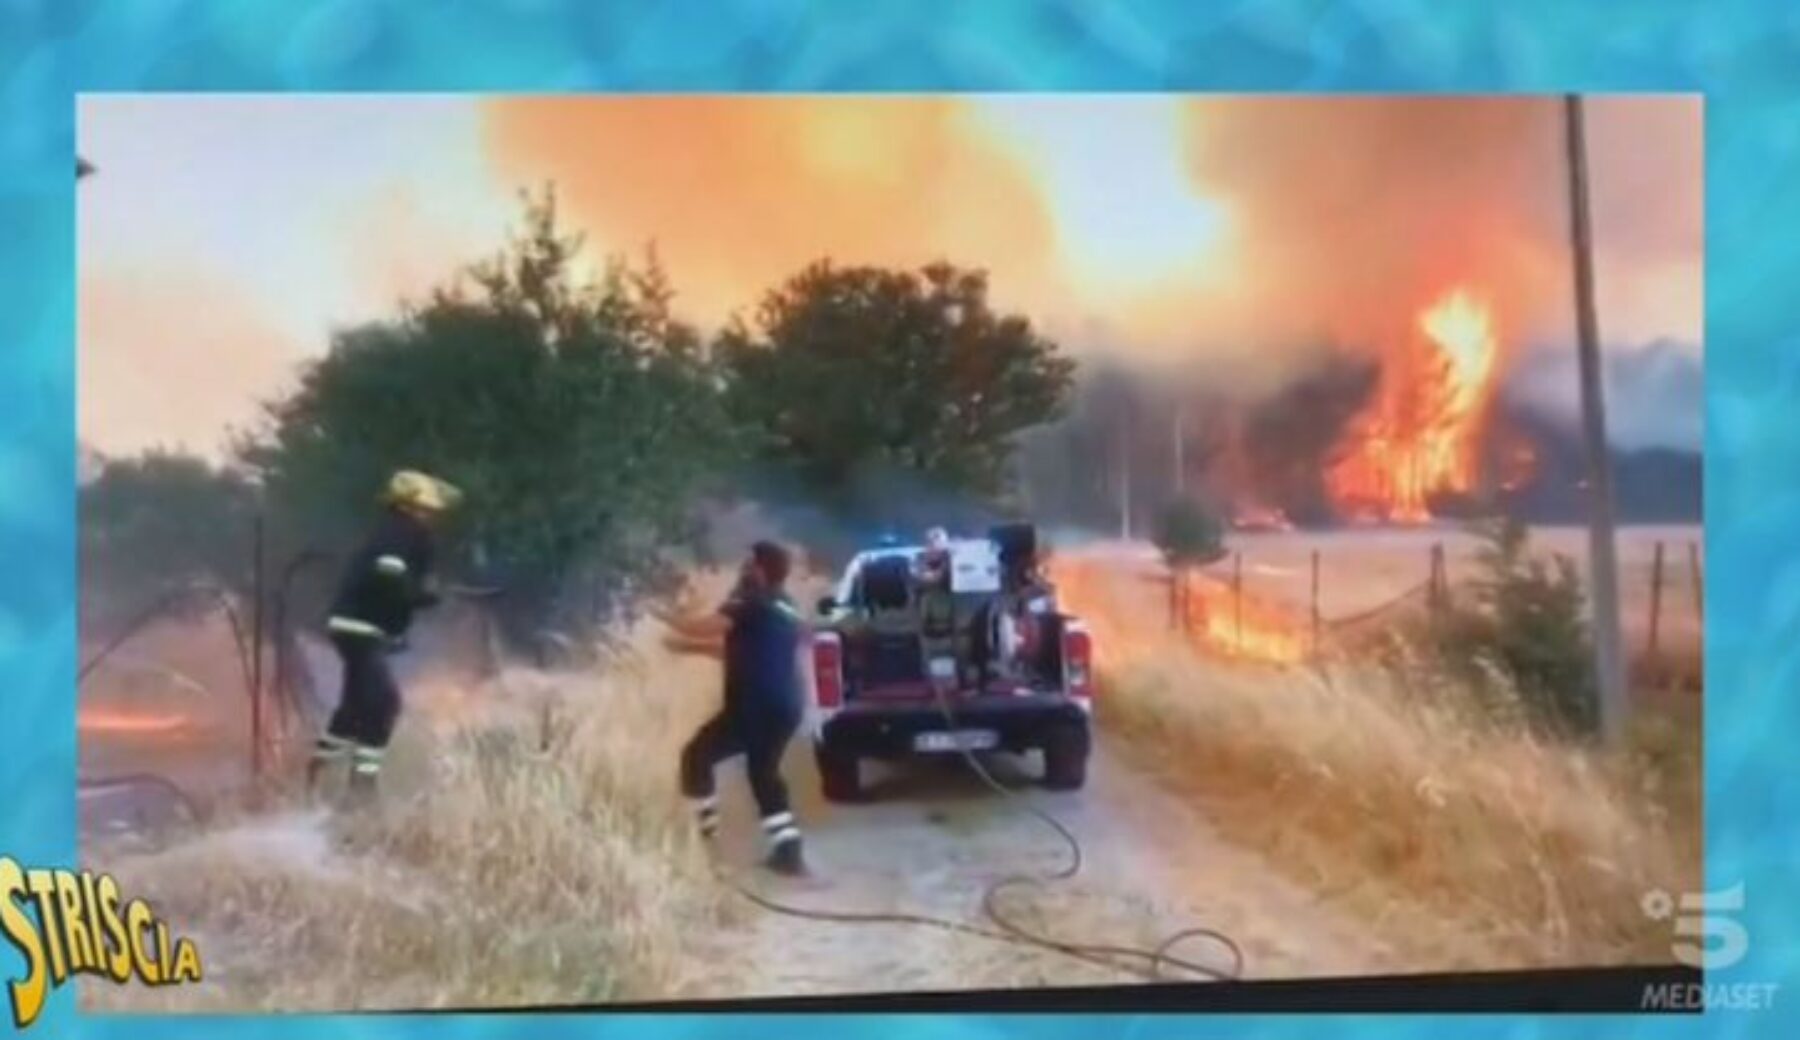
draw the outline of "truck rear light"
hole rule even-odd
[[[1063,633],[1062,644],[1065,685],[1069,695],[1084,700],[1090,699],[1093,695],[1092,650],[1091,636],[1086,629],[1078,626],[1069,626]]]
[[[814,637],[812,648],[815,693],[817,706],[824,709],[835,709],[842,706],[843,699],[842,645],[840,637],[835,633],[822,633]]]

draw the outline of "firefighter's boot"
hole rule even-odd
[[[698,832],[703,841],[711,845],[716,837],[719,825],[719,808],[716,794],[691,800]]]
[[[765,818],[763,822],[765,834],[769,844],[769,851],[765,864],[772,872],[787,876],[801,876],[807,873],[802,850],[801,835],[791,812],[784,811]]]
[[[349,801],[352,806],[359,807],[373,803],[377,795],[383,754],[380,749],[357,747],[352,754],[352,764],[347,791]]]
[[[330,764],[330,760],[319,756],[315,754],[307,763],[305,774],[305,797],[309,802],[317,799],[320,781],[326,768]]]
[[[326,734],[318,739],[306,766],[305,777],[305,794],[308,801],[316,800],[320,783],[327,768],[342,762],[351,754],[351,744],[341,738]]]

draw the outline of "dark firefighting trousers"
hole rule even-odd
[[[388,648],[384,640],[377,637],[338,633],[331,639],[343,665],[340,701],[315,749],[315,761],[351,758],[353,780],[372,783],[381,769],[382,756],[394,732],[401,706],[400,693],[388,663]]]
[[[700,726],[681,752],[680,778],[682,793],[694,802],[700,828],[704,836],[711,837],[717,829],[718,815],[714,770],[718,764],[739,755],[745,756],[747,777],[760,814],[764,835],[772,848],[800,838],[791,809],[786,785],[780,774],[781,757],[800,724],[799,711],[751,704],[730,704]]]

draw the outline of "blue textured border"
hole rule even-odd
[[[109,90],[1144,90],[1702,90],[1708,95],[1709,283],[1707,496],[1709,583],[1708,864],[1711,887],[1747,882],[1751,954],[1720,981],[1792,981],[1800,903],[1784,872],[1799,858],[1800,782],[1791,766],[1800,725],[1800,533],[1800,339],[1790,332],[1800,238],[1782,230],[1800,211],[1794,164],[1800,126],[1800,14],[1783,2],[1443,4],[1419,0],[1265,3],[967,3],[956,6],[902,2],[814,5],[737,0],[706,4],[513,0],[482,5],[363,0],[316,3],[0,0],[0,348],[9,354],[0,371],[0,677],[9,708],[0,765],[0,851],[37,864],[73,858],[73,181],[74,93]],[[1109,1033],[1175,1037],[1205,1031],[1266,1036],[1310,1036],[1326,1023],[1267,1018],[1197,1022],[1179,1019],[874,1018],[740,1021],[690,1017],[386,1019],[168,1020],[80,1019],[63,991],[34,1030],[41,1036],[193,1036],[247,1027],[281,1036],[533,1036],[583,1031],[621,1036],[1017,1035],[1044,1038]],[[1798,991],[1778,994],[1775,1012],[1667,1020],[1458,1022],[1457,1032],[1500,1037],[1610,1032],[1794,1035]],[[1435,1035],[1444,1023],[1425,1017],[1333,1023],[1358,1032]]]

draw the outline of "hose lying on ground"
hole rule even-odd
[[[1002,796],[1023,803],[1025,810],[1053,830],[1067,846],[1071,857],[1065,867],[1041,876],[1009,875],[989,884],[982,894],[981,908],[992,928],[924,914],[825,910],[794,906],[759,893],[735,877],[722,875],[726,884],[764,910],[792,917],[845,924],[899,924],[929,927],[1052,951],[1078,960],[1131,974],[1152,982],[1172,981],[1164,969],[1172,968],[1195,979],[1232,982],[1243,977],[1244,954],[1236,942],[1215,928],[1195,927],[1175,932],[1154,948],[1064,940],[1031,931],[1005,916],[998,904],[999,893],[1010,888],[1037,887],[1074,878],[1081,870],[1084,857],[1080,841],[1066,825],[1042,808],[1025,802],[1023,794],[994,777],[971,750],[958,748],[961,758],[984,784]],[[1230,953],[1231,967],[1226,969],[1174,956],[1170,951],[1198,938],[1210,940]],[[938,691],[938,707],[954,731],[958,720],[943,693]]]

